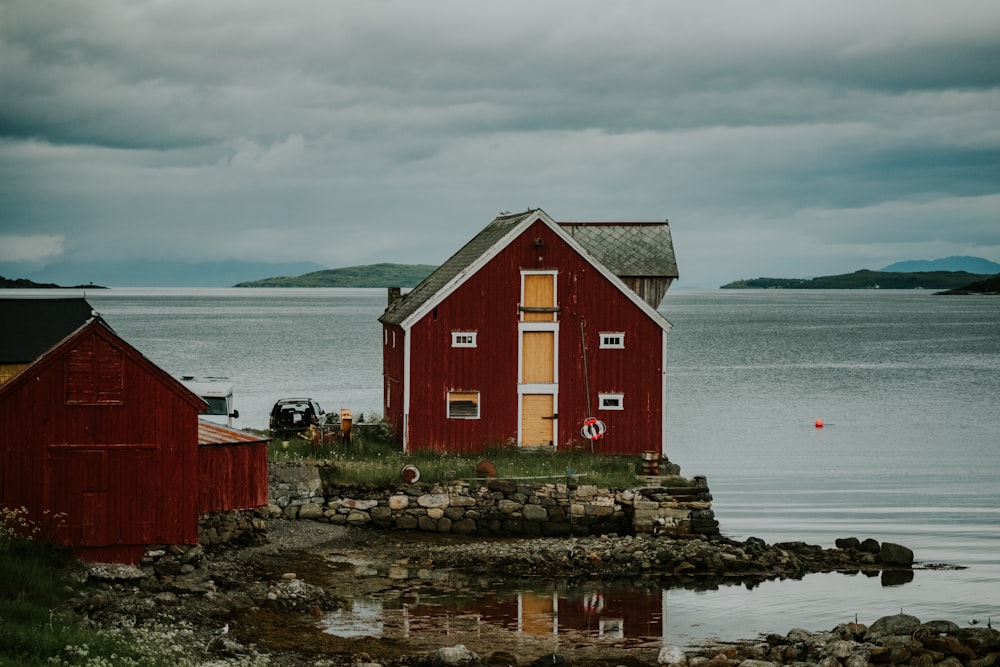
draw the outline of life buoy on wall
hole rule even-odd
[[[420,478],[420,472],[418,468],[411,464],[406,464],[401,470],[401,476],[404,482],[409,484],[416,483]]]
[[[606,430],[606,425],[600,420],[591,417],[586,419],[581,429],[581,433],[583,437],[593,441],[602,438]]]

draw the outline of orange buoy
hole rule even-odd
[[[823,428],[824,424],[822,419],[816,419],[815,423],[815,427],[818,428]]]

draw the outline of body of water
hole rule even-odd
[[[898,542],[912,548],[921,564],[953,564],[958,569],[918,569],[910,583],[886,586],[878,576],[810,575],[801,580],[766,582],[752,589],[731,585],[710,591],[679,590],[659,591],[645,622],[661,640],[692,644],[707,638],[736,639],[801,627],[818,631],[856,618],[864,623],[901,610],[927,620],[946,618],[961,623],[1000,614],[1000,297],[939,297],[925,291],[678,290],[668,293],[660,310],[673,324],[668,353],[668,458],[682,467],[682,475],[707,475],[723,533],[735,539],[757,536],[770,543],[799,540],[831,547],[838,536]],[[225,376],[234,380],[240,428],[265,428],[273,401],[286,396],[314,397],[328,411],[348,406],[355,414],[381,414],[381,329],[377,320],[387,300],[384,289],[115,289],[90,291],[85,296],[121,336],[169,373]],[[618,582],[563,596],[611,607],[634,594]],[[630,636],[617,619],[593,617],[596,640]],[[518,610],[533,596],[558,602],[561,591],[518,591]],[[358,601],[363,617],[384,604]],[[38,291],[32,296],[77,295],[79,291]],[[7,290],[9,296],[28,296],[27,292]]]

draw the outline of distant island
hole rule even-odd
[[[414,287],[436,269],[436,265],[379,263],[370,265],[355,266],[315,271],[298,276],[285,276],[268,278],[260,280],[238,283],[234,287],[326,287],[361,288]]]
[[[765,277],[734,281],[721,286],[722,289],[769,289],[773,288],[790,289],[923,289],[956,290],[993,277],[989,275],[975,274],[962,271],[939,271],[899,272],[860,270],[853,273],[818,277],[806,279],[772,278]]]
[[[0,288],[11,289],[107,289],[99,285],[89,284],[85,285],[65,286],[52,283],[39,283],[24,278],[12,279],[0,275]]]
[[[942,295],[1000,295],[1000,275],[987,279],[974,282],[959,288],[952,289],[935,293]]]

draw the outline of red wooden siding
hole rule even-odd
[[[385,324],[383,328],[383,395],[384,417],[390,423],[397,438],[402,441],[404,425],[404,349],[405,335],[401,327]]]
[[[200,445],[199,450],[199,513],[241,509],[250,509],[266,505],[268,501],[267,441],[249,443],[216,445]]]
[[[0,502],[9,507],[28,507],[32,520],[85,557],[135,561],[148,543],[191,544],[198,542],[197,415],[201,401],[96,320],[0,388],[0,423],[4,424],[0,453]],[[116,363],[97,368],[97,359],[118,359]],[[92,379],[84,378],[88,355],[91,359]]]
[[[607,424],[607,433],[594,449],[608,453],[632,453],[661,448],[663,387],[662,328],[610,281],[564,242],[553,230],[540,221],[530,227],[411,327],[410,402],[408,413],[408,446],[411,451],[423,449],[475,452],[516,439],[518,431],[518,333],[521,274],[525,270],[557,270],[558,339],[558,447],[589,446],[579,433],[588,412],[584,378],[581,321],[586,339],[591,412]],[[480,391],[480,418],[473,420],[446,419],[446,396],[450,390]],[[597,411],[598,393],[624,393],[624,411]],[[625,350],[599,350],[599,335],[603,331],[625,332]],[[477,331],[477,348],[451,348],[452,331]],[[387,364],[397,362],[386,355]]]

